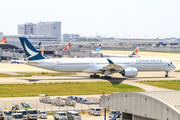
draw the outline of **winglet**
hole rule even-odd
[[[115,64],[109,59],[107,59],[110,65],[111,64]]]

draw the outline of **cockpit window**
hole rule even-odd
[[[172,62],[169,63],[172,64]]]

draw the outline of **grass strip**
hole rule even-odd
[[[157,81],[141,81],[138,83],[147,84],[145,85],[150,85],[163,88],[175,90],[180,90],[180,80],[161,80]]]
[[[102,94],[103,92],[106,94],[111,94],[115,92],[143,92],[144,90],[140,88],[133,86],[115,82],[109,83],[111,82],[95,82],[97,83],[91,82],[86,82],[82,83],[78,82],[64,82],[62,83],[40,83],[22,84],[0,84],[0,97],[16,97],[35,96],[39,96],[39,94],[47,94],[51,96],[64,95],[85,95]]]
[[[65,72],[59,73],[55,73],[41,72],[18,72],[18,74],[21,74],[35,76],[61,76],[72,75],[76,75],[76,73],[63,73]]]
[[[0,77],[31,77],[31,75],[13,75],[0,73]]]

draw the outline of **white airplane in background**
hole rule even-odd
[[[133,52],[131,55],[127,55],[113,54],[103,54],[102,57],[106,57],[110,58],[114,57],[115,58],[128,58],[137,57],[135,58],[141,57],[137,54],[139,53],[139,47],[137,47]],[[100,53],[101,45],[102,44],[98,45],[98,47],[91,53],[96,53],[94,54],[99,53]]]
[[[111,75],[114,73],[119,73],[123,76],[128,77],[134,77],[138,75],[138,72],[143,71],[165,71],[166,73],[165,77],[168,77],[168,72],[176,68],[174,64],[170,61],[166,59],[160,58],[107,58],[69,58],[49,59],[45,59],[40,52],[37,51],[34,47],[27,39],[28,38],[20,37],[20,41],[29,60],[26,64],[37,67],[56,71],[63,72],[86,72],[94,74],[89,76],[93,78],[98,78],[101,76],[96,74],[101,74],[105,75],[100,77],[103,79],[107,79],[111,78],[111,77],[107,75]]]

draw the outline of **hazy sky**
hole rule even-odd
[[[61,26],[62,33],[77,33],[83,36],[96,36],[97,34],[103,36],[114,37],[147,38],[155,38],[159,36],[160,38],[169,37],[180,37],[180,0],[1,0],[0,5],[0,31],[7,35],[8,34],[17,34],[17,24],[23,24],[29,22],[37,23],[40,21],[61,21],[62,27]]]

